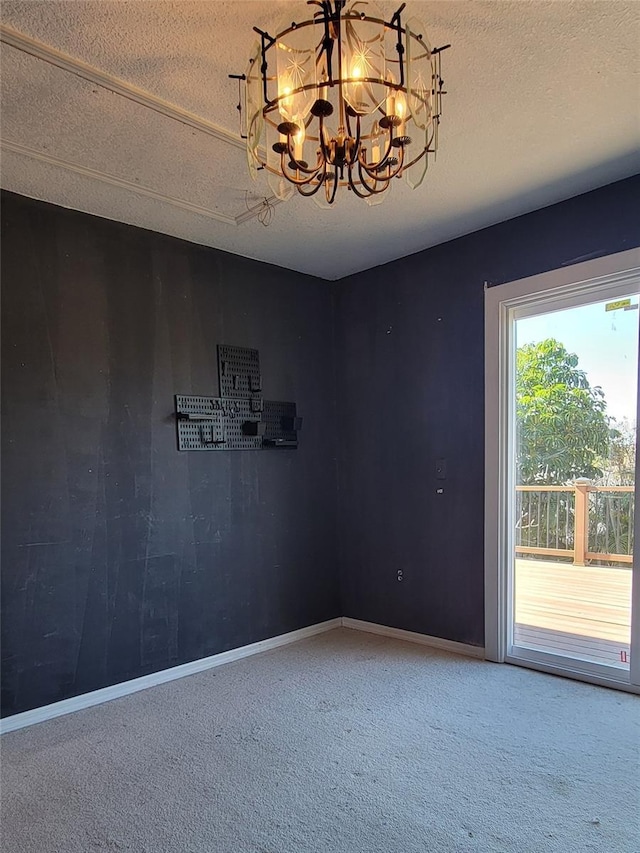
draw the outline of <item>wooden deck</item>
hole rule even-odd
[[[515,569],[515,610],[514,641],[515,645],[629,669],[630,651],[631,567],[575,566],[571,564],[530,559],[517,559]]]

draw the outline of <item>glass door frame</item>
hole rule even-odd
[[[629,672],[599,664],[577,661],[558,655],[518,647],[516,654],[510,644],[513,634],[514,496],[513,470],[515,427],[515,401],[512,392],[515,362],[514,318],[542,312],[540,308],[555,311],[589,302],[611,300],[637,292],[640,285],[640,248],[638,248],[485,289],[485,658],[490,661],[513,663],[548,672],[640,694],[640,555],[635,547],[632,569],[631,663]],[[635,542],[640,542],[640,512],[636,511],[634,521]],[[640,456],[636,442],[636,484],[640,470]],[[640,426],[640,393],[637,422]]]

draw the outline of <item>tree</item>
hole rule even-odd
[[[609,425],[604,394],[600,387],[591,387],[584,371],[578,368],[578,356],[568,352],[563,344],[550,338],[539,343],[523,345],[516,352],[516,393],[517,446],[516,455],[518,482],[522,484],[553,484],[560,485],[577,478],[593,479],[603,475],[597,461],[607,457],[612,432]]]
[[[604,471],[602,485],[635,485],[636,433],[636,426],[626,417],[619,420],[612,419],[611,442],[609,448],[608,458],[599,463]]]

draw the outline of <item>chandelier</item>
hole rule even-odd
[[[449,45],[432,49],[422,24],[414,17],[403,23],[404,3],[387,22],[374,4],[355,0],[347,7],[346,0],[310,0],[293,19],[290,11],[274,37],[254,26],[258,37],[244,74],[229,76],[239,80],[242,135],[246,139],[249,168],[253,178],[264,169],[273,195],[284,201],[296,192],[313,198],[322,208],[334,204],[340,186],[373,205],[383,200],[394,178],[403,177],[412,190],[423,184],[430,155],[437,153],[442,94],[441,54]]]

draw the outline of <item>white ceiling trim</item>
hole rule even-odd
[[[9,140],[0,139],[0,147],[4,150],[61,168],[74,173],[97,180],[108,185],[132,191],[141,196],[148,197],[187,211],[235,226],[258,215],[264,204],[263,202],[236,217],[206,208],[181,199],[172,197],[140,184],[84,166],[66,161],[52,155]]]
[[[134,85],[85,62],[62,52],[43,42],[26,35],[4,24],[0,24],[0,41],[7,45],[73,74],[170,118],[192,127],[244,151],[246,143],[240,136],[219,125]]]

